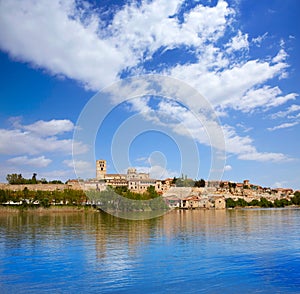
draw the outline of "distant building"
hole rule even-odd
[[[211,181],[206,181],[205,183],[205,187],[212,188],[218,188],[220,185],[220,181],[214,180],[216,181],[209,180]]]
[[[170,187],[170,183],[169,179],[163,182],[159,180],[151,179],[149,173],[141,173],[137,172],[136,168],[132,167],[128,168],[127,173],[125,174],[107,174],[107,167],[106,160],[96,160],[96,177],[95,181],[103,181],[106,186],[118,187],[123,186],[127,187],[130,191],[142,193],[146,191],[150,186],[154,186],[157,192],[161,192],[166,190]],[[93,188],[97,187],[94,184]],[[88,185],[91,187],[93,185]]]
[[[100,180],[105,178],[107,166],[106,168],[106,160],[97,160],[96,163],[96,179]]]

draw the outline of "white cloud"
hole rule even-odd
[[[54,120],[47,121],[43,121],[41,120],[34,123],[30,125],[24,125],[23,128],[24,129],[37,134],[44,137],[45,136],[52,136],[61,134],[67,132],[73,131],[74,127],[74,124],[69,120],[63,119],[65,120],[58,120],[52,119]]]
[[[155,179],[160,179],[173,178],[177,176],[178,176],[178,172],[171,171],[165,168],[158,165],[152,165],[150,171],[150,176]]]
[[[279,181],[275,182],[272,186],[272,187],[277,188],[281,188],[285,186],[287,186],[285,185],[289,182],[285,181]]]
[[[63,154],[72,154],[72,144],[76,144],[81,147],[75,150],[79,150],[83,153],[87,151],[89,148],[80,142],[75,142],[71,139],[61,139],[50,135],[60,133],[70,128],[71,122],[66,120],[61,120],[59,121],[53,120],[49,122],[43,121],[39,121],[31,125],[15,125],[16,129],[0,129],[0,154],[13,155],[27,154],[32,155],[48,152],[59,152]],[[57,125],[57,129],[53,130],[50,126],[56,127],[54,126]],[[42,126],[39,130],[38,126]],[[31,131],[25,129],[27,128]]]
[[[38,173],[39,177],[40,178],[44,178],[48,180],[57,180],[66,181],[66,180],[75,178],[75,176],[73,170],[69,169],[56,169],[58,170],[41,171]]]
[[[227,165],[224,167],[224,171],[231,171],[232,170],[232,166],[231,165]]]
[[[275,77],[284,77],[288,66],[285,60],[287,55],[283,47],[272,60],[256,60],[246,59],[237,61],[235,51],[242,51],[249,47],[248,35],[240,30],[235,31],[233,24],[235,12],[224,0],[220,0],[215,6],[205,6],[199,3],[189,11],[185,12],[181,21],[177,17],[182,1],[159,0],[128,3],[114,13],[110,23],[105,23],[98,11],[88,6],[79,7],[77,1],[42,0],[38,2],[31,0],[21,1],[12,0],[0,2],[0,24],[2,31],[0,38],[0,47],[14,57],[31,63],[36,66],[44,68],[54,74],[63,75],[77,80],[86,86],[97,90],[117,80],[123,70],[138,73],[148,73],[143,64],[146,59],[151,61],[160,48],[165,51],[182,46],[195,56],[196,61],[182,65],[173,65],[162,69],[163,73],[169,74],[189,83],[197,89],[217,107],[230,107],[244,111],[259,107],[274,107],[294,98],[296,94],[281,95],[281,89],[262,85],[267,81]],[[220,38],[227,38],[235,34],[227,43],[227,53],[219,42]]]
[[[264,153],[258,152],[254,152],[252,153],[239,154],[238,158],[244,160],[249,160],[263,162],[285,162],[293,160],[293,159],[288,157],[284,154],[280,153],[272,153],[262,152]]]
[[[9,52],[13,57],[30,62],[39,67],[45,68],[53,74],[62,74],[79,81],[96,90],[108,85],[117,79],[121,71],[127,68],[133,68],[145,59],[151,58],[152,54],[161,47],[172,48],[178,45],[198,46],[208,39],[214,40],[220,36],[226,25],[226,18],[231,12],[225,1],[220,1],[216,7],[197,6],[185,16],[185,21],[180,25],[177,19],[168,17],[175,14],[182,1],[161,0],[150,2],[142,2],[139,6],[135,3],[126,5],[120,10],[116,12],[110,24],[106,26],[99,15],[91,9],[85,10],[76,6],[75,1],[50,1],[42,0],[38,2],[30,0],[20,2],[12,0],[8,2],[0,2],[0,9],[1,13],[0,24],[2,31],[0,38],[0,45],[2,49]]]
[[[220,132],[216,132],[218,127],[215,122],[210,121],[208,117],[203,117],[204,121],[200,122],[195,115],[195,114],[177,103],[170,101],[163,100],[158,104],[157,109],[152,109],[150,106],[149,100],[143,100],[138,103],[139,107],[137,109],[142,105],[147,111],[141,113],[145,119],[149,120],[158,125],[164,125],[171,129],[175,133],[183,136],[192,138],[202,144],[216,148],[222,148],[222,145],[218,144],[220,138],[213,138],[220,135]],[[240,159],[244,160],[267,161],[279,162],[280,161],[287,161],[291,159],[282,153],[264,152],[259,152],[254,145],[253,139],[249,136],[239,136],[234,128],[228,125],[223,126],[223,132],[221,132],[224,137],[225,143],[224,147],[227,153],[234,154]]]
[[[288,115],[294,112],[300,111],[300,105],[292,104],[294,105],[292,105],[285,111],[280,111],[271,115],[272,120],[273,119],[286,117]]]
[[[252,128],[254,127],[248,127],[243,124],[244,123],[239,123],[235,125],[237,126],[235,127],[237,127],[242,130],[243,133],[246,133],[254,129]]]
[[[284,42],[280,42],[281,50],[272,58],[253,59],[249,57],[237,58],[238,52],[243,52],[249,48],[248,34],[234,28],[235,11],[224,0],[220,0],[215,6],[206,6],[199,4],[183,15],[183,20],[178,20],[177,14],[183,1],[158,0],[127,4],[113,13],[110,23],[106,23],[98,12],[90,7],[79,8],[78,1],[69,0],[65,1],[29,0],[21,1],[0,1],[0,48],[8,53],[14,58],[44,69],[55,75],[63,75],[76,80],[88,87],[97,90],[119,79],[123,71],[131,73],[146,73],[150,72],[144,67],[144,61],[154,61],[156,52],[165,52],[169,49],[184,47],[193,55],[195,60],[163,67],[152,71],[170,75],[186,82],[204,95],[221,114],[229,108],[244,112],[251,112],[258,108],[265,110],[278,106],[295,99],[297,93],[282,93],[281,89],[274,84],[275,78],[287,78],[287,53],[283,48]],[[37,154],[45,152],[56,152],[71,153],[71,140],[52,137],[72,130],[74,126],[69,120],[53,120],[49,122],[40,121],[30,125],[17,127],[12,130],[0,129],[0,152],[4,154]],[[158,110],[154,112],[147,104],[147,98],[132,103],[135,110],[142,112],[144,116],[158,124],[168,124],[174,131],[183,135],[194,136],[200,143],[211,144],[204,129],[195,128],[195,119],[192,114],[174,104],[160,104]],[[278,161],[288,159],[284,154],[258,152],[251,137],[240,137],[233,127],[225,126],[224,131],[227,151],[242,159],[263,161],[267,160]],[[259,45],[266,34],[251,41]],[[178,118],[181,124],[174,122]],[[86,146],[82,146],[82,150],[87,150]],[[170,115],[164,116],[167,111]],[[156,117],[157,112],[161,117]]]
[[[249,49],[248,34],[244,34],[239,30],[237,35],[231,39],[229,43],[226,45],[227,49],[228,52],[230,53],[234,51],[238,51],[242,49],[246,49],[247,50]]]
[[[280,96],[281,90],[277,87],[270,88],[270,86],[258,86],[275,77],[280,75],[284,71],[287,66],[284,62],[277,63],[273,65],[265,61],[253,60],[248,61],[230,68],[224,68],[221,72],[215,71],[210,71],[206,68],[203,68],[202,63],[186,65],[178,65],[170,70],[171,75],[179,79],[184,81],[193,86],[207,99],[216,107],[228,108],[228,107],[244,111],[250,111],[258,107],[268,108],[280,105],[291,99],[295,99],[298,94],[292,93],[284,96]]]
[[[255,38],[252,38],[251,41],[253,43],[259,47],[260,47],[263,40],[267,37],[268,33],[267,31],[266,33]]]
[[[134,160],[137,162],[149,163],[149,157],[139,157]]]
[[[39,67],[45,68],[53,74],[62,74],[74,79],[76,79],[94,88],[98,88],[115,80],[117,74],[121,69],[124,64],[126,57],[126,51],[121,48],[117,49],[115,45],[108,42],[98,37],[97,30],[98,25],[101,20],[94,14],[82,21],[84,11],[80,11],[76,6],[75,1],[50,1],[42,0],[37,2],[33,0],[26,1],[2,1],[0,5],[1,16],[0,23],[2,30],[0,37],[0,44],[2,49],[9,52],[13,57],[30,62]],[[130,65],[129,57],[127,61]],[[98,80],[101,75],[101,81]]]
[[[289,128],[295,126],[299,124],[299,122],[294,122],[290,123],[285,123],[278,125],[274,127],[266,128],[270,131],[274,131],[275,130]]]
[[[26,156],[18,156],[20,157],[15,157],[7,160],[8,163],[19,166],[29,166],[41,168],[42,167],[47,167],[52,161],[53,160],[49,159],[44,156],[36,157],[34,158],[30,158]]]
[[[73,160],[64,160],[63,163],[64,164],[70,168],[75,170],[77,174],[94,174],[95,172],[95,165],[90,162],[85,161],[81,160],[76,160],[76,162],[73,162]]]
[[[12,130],[0,129],[0,153],[9,155],[20,154],[28,154],[32,155],[41,153],[46,152],[62,152],[68,154],[72,153],[72,139],[58,139],[54,137],[49,137],[45,138],[41,137],[19,130]],[[86,151],[86,149],[83,145],[83,151]]]
[[[145,173],[149,173],[151,178],[156,179],[160,179],[173,178],[178,176],[178,172],[176,171],[168,170],[167,168],[157,164],[155,164],[150,167],[146,166],[141,166],[137,167],[137,171],[140,172]]]
[[[277,87],[264,86],[261,88],[255,89],[251,89],[245,93],[243,97],[240,102],[234,108],[247,112],[252,110],[258,107],[263,107],[265,110],[271,107],[275,107],[283,104],[290,100],[294,100],[298,94],[292,93],[281,97],[282,91]]]
[[[299,113],[295,115],[289,115],[288,118],[291,119],[296,119],[300,118],[300,113]]]

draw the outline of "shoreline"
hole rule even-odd
[[[80,207],[74,206],[76,207],[70,206],[51,206],[47,208],[42,207],[34,208],[24,208],[18,207],[0,206],[0,213],[43,213],[47,212],[54,213],[73,213],[75,212],[80,213],[95,212],[99,211],[95,208],[91,207],[83,207],[85,206]]]
[[[91,213],[99,212],[99,209],[93,207],[67,206],[51,206],[47,208],[42,207],[34,208],[29,208],[31,207],[26,208],[7,206],[1,206],[0,204],[0,213],[2,214],[19,213],[35,213],[39,214],[46,213]],[[234,210],[259,210],[264,209],[262,210],[271,209],[275,210],[286,209],[300,209],[300,205],[289,205],[291,206],[267,208],[257,206],[245,207],[238,207],[221,209],[224,211],[229,210],[229,211]],[[196,210],[204,210],[202,209],[193,209]],[[194,211],[192,210],[187,210],[190,211]],[[156,211],[151,211],[154,212]]]

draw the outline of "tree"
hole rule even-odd
[[[238,198],[237,202],[236,200],[236,205],[242,207],[248,206],[248,202],[247,202],[242,198]]]
[[[300,192],[298,191],[297,190],[294,194],[294,198],[293,196],[291,199],[292,204],[296,205],[300,205]]]
[[[231,198],[227,198],[229,199],[226,199],[226,207],[229,208],[234,208],[236,206],[236,202]]]
[[[22,174],[18,174],[14,173],[15,174],[9,174],[6,176],[6,180],[7,180],[9,184],[24,184],[26,180],[22,177]]]
[[[41,198],[40,205],[45,208],[46,208],[50,207],[49,199],[47,198],[43,198],[42,200]]]
[[[157,197],[160,195],[155,191],[155,187],[151,185],[147,188],[147,192],[149,195],[150,199],[152,199]]]
[[[203,179],[199,179],[201,180],[195,181],[194,186],[195,187],[205,187],[205,180]]]
[[[36,184],[37,182],[36,178],[37,174],[35,173],[33,173],[32,180],[31,178],[32,184]]]
[[[255,199],[254,198],[251,202],[250,201],[248,205],[251,206],[259,206],[260,202],[259,204],[259,200]]]
[[[272,202],[268,201],[265,197],[262,197],[260,200],[260,207],[269,208],[267,207],[272,207],[274,206]]]

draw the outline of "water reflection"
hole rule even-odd
[[[269,230],[281,232],[288,228],[298,230],[300,210],[283,209],[248,210],[200,210],[196,211],[174,210],[163,216],[157,218],[136,221],[119,218],[104,212],[86,213],[46,213],[42,214],[34,213],[5,214],[0,216],[1,244],[6,248],[21,248],[25,245],[34,250],[35,245],[44,243],[48,246],[53,241],[57,246],[64,240],[72,240],[85,239],[95,243],[97,258],[103,258],[112,247],[126,244],[130,253],[134,254],[137,247],[144,246],[153,239],[161,238],[168,240],[180,239],[187,242],[197,236],[203,241],[207,238],[216,240],[221,238],[225,242],[233,242],[237,237],[242,244],[254,237],[259,241],[263,242],[265,233]],[[270,237],[276,239],[276,234]]]
[[[34,293],[39,293],[39,286],[43,285],[45,293],[66,288],[68,293],[85,292],[89,284],[89,293],[94,292],[126,289],[132,293],[138,293],[143,289],[147,292],[162,292],[160,287],[154,285],[151,281],[168,285],[169,292],[182,287],[181,283],[189,283],[192,290],[214,292],[222,288],[224,293],[231,293],[227,287],[247,285],[245,293],[260,290],[260,284],[265,285],[266,293],[279,287],[285,291],[293,291],[300,286],[300,244],[299,233],[300,209],[268,209],[248,210],[207,210],[189,211],[175,210],[157,218],[136,221],[119,218],[106,213],[32,213],[0,214],[0,289],[9,290],[13,289],[15,293],[24,293],[24,285]],[[199,281],[204,278],[209,283],[199,287]]]

